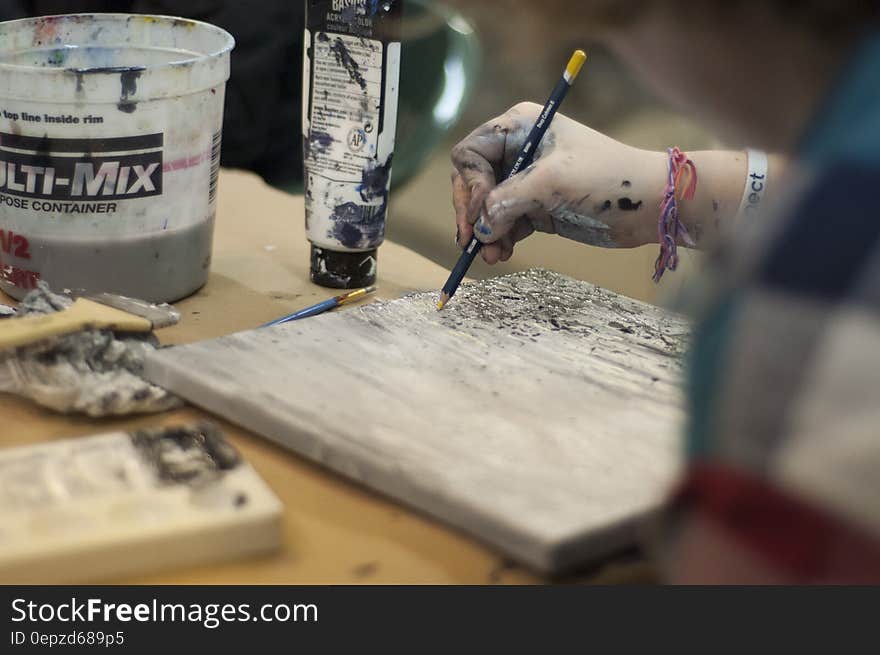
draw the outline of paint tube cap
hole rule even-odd
[[[311,267],[310,276],[313,283],[329,288],[344,289],[357,289],[374,285],[376,281],[377,261],[377,250],[362,252],[344,252],[334,251],[319,247],[313,244],[311,248]]]

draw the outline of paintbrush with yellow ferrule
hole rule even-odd
[[[47,338],[67,335],[86,329],[104,329],[120,332],[144,333],[176,324],[181,315],[169,305],[158,305],[114,294],[102,293],[79,297],[67,308],[51,314],[30,315],[19,318],[10,318],[0,321],[0,351],[32,344]]]
[[[281,318],[273,321],[262,326],[264,328],[272,327],[307,318],[319,315],[332,310],[338,307],[353,303],[373,293],[378,289],[374,286],[360,289],[345,293]]]

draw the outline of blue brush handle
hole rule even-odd
[[[294,321],[312,317],[326,312],[336,308],[339,304],[338,298],[333,298],[285,317],[279,319],[263,325],[264,328],[271,327],[288,323]]]

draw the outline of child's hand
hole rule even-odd
[[[562,115],[557,115],[538,148],[534,163],[509,180],[498,183],[512,166],[542,109],[538,104],[522,103],[479,128],[453,149],[453,202],[455,207],[459,246],[465,247],[474,233],[485,245],[482,251],[484,259],[491,264],[510,259],[515,243],[537,231],[555,234],[591,245],[609,247],[634,247],[656,240],[656,222],[666,181],[666,155],[626,146]]]

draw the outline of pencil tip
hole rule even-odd
[[[445,305],[446,304],[442,301],[439,301],[437,304],[437,309],[438,311],[442,311],[444,309]]]
[[[450,295],[444,291],[441,295],[439,300],[437,304],[437,311],[442,311],[445,307],[450,299]]]

